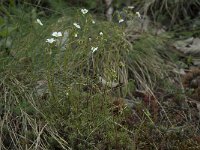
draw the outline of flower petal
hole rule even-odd
[[[141,16],[139,12],[136,12],[136,14],[141,20]]]
[[[86,9],[81,9],[82,14],[84,14],[88,13],[88,10]]]
[[[120,19],[119,22],[120,23],[124,22],[124,19]]]
[[[62,35],[62,33],[61,32],[57,32],[57,37],[61,37]]]
[[[91,47],[91,49],[92,53],[93,53],[98,50],[98,47]]]
[[[40,19],[35,20],[38,21],[36,22],[42,26],[43,26],[43,24]]]
[[[74,26],[79,29],[81,28],[80,25],[76,24],[78,23],[73,23]]]
[[[54,32],[53,31],[52,36],[57,37],[61,37],[62,35],[62,33],[60,32]]]
[[[56,41],[54,38],[49,38],[51,39],[46,39],[46,42],[51,44],[52,43]]]

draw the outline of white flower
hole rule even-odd
[[[92,39],[92,38],[88,38],[90,42]]]
[[[46,42],[51,44],[52,43],[56,41],[54,38],[49,38],[51,39],[46,39]]]
[[[93,54],[97,49],[98,51],[98,47],[91,47],[91,50]]]
[[[78,23],[73,23],[74,26],[79,29],[81,28],[80,25],[76,24]]]
[[[136,12],[136,14],[141,20],[141,16],[139,12]]]
[[[128,9],[134,9],[134,6],[128,6]]]
[[[124,22],[124,19],[120,19],[119,22],[120,23]]]
[[[78,34],[77,33],[73,36],[78,37]]]
[[[82,14],[84,14],[88,13],[88,10],[86,9],[81,9]]]
[[[52,36],[57,37],[61,37],[62,35],[62,33],[60,32],[54,32],[53,31]]]
[[[93,19],[92,22],[94,25],[96,23]]]
[[[38,21],[36,22],[42,26],[43,26],[43,24],[40,19],[35,20]]]
[[[103,34],[103,32],[101,32],[98,34],[102,36]]]

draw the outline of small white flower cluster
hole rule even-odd
[[[82,14],[84,15],[89,12],[88,11],[87,9],[86,9],[81,9]]]
[[[87,9],[86,9],[81,9],[82,14],[84,15],[89,12],[88,11]],[[81,26],[77,23],[76,22],[72,24],[76,27],[76,28],[81,29]],[[77,34],[75,34],[75,37],[77,37]]]
[[[57,39],[54,39],[62,36],[62,33],[60,32],[54,32],[53,31],[52,36],[56,38],[52,38],[46,39],[46,42],[51,44],[57,41]],[[81,29],[81,26],[76,22],[73,23],[73,24],[77,29]],[[93,53],[98,50],[98,47],[93,47],[92,45],[91,49],[92,53]],[[81,9],[82,14],[84,15],[88,13],[88,10],[86,9]],[[43,25],[39,19],[36,21],[41,25]],[[76,37],[78,37],[78,33],[77,32],[73,35]],[[100,32],[99,35],[102,36],[103,36],[103,32]],[[92,24],[95,24],[96,23],[93,19],[92,22]],[[89,42],[90,41],[93,39],[89,38]],[[122,19],[121,22],[123,22]]]
[[[98,47],[93,47],[92,45],[91,49],[92,53],[93,53],[98,50]],[[81,9],[82,14],[84,15],[89,12],[88,11],[87,9],[86,9]],[[76,23],[74,23],[74,25],[75,27],[80,29],[80,25],[79,25]],[[93,24],[97,23],[93,20],[92,19],[92,24]],[[103,36],[103,32],[100,32],[99,35]],[[77,37],[77,34],[75,34],[75,37]],[[91,41],[91,38],[89,38],[89,41]]]
[[[62,33],[60,32],[54,32],[53,31],[52,36],[57,38],[62,36]],[[56,41],[54,38],[48,38],[50,39],[46,39],[46,42],[51,44]]]
[[[98,47],[93,47],[92,45],[91,49],[92,53],[93,53],[98,50]],[[102,36],[103,36],[103,32],[100,32],[99,35]],[[89,42],[90,41],[93,39],[89,38]]]
[[[139,16],[137,17],[141,19],[141,16],[139,12],[136,12],[136,15]],[[130,10],[134,9],[134,6],[128,6],[128,9],[132,9]],[[121,23],[124,22],[124,19],[121,19],[117,22]]]

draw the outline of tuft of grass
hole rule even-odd
[[[79,9],[69,9],[67,13],[61,17],[56,14],[49,18],[42,16],[36,16],[31,20],[31,15],[21,10],[24,14],[20,16],[13,16],[12,20],[16,20],[18,28],[13,39],[12,47],[9,48],[9,54],[5,55],[0,55],[1,72],[0,73],[0,115],[1,119],[0,124],[0,147],[3,149],[149,149],[176,148],[180,146],[184,148],[198,146],[194,135],[196,135],[195,125],[188,124],[181,120],[185,125],[176,125],[177,122],[170,111],[176,112],[176,116],[181,115],[185,116],[184,109],[177,113],[175,108],[171,106],[168,110],[166,105],[162,105],[155,99],[154,91],[159,88],[157,82],[164,79],[168,75],[164,61],[160,54],[162,52],[160,47],[164,44],[162,39],[147,33],[141,33],[141,38],[131,43],[127,40],[127,36],[124,32],[125,26],[97,19],[89,13],[83,15]],[[132,109],[126,106],[121,108],[116,113],[116,107],[113,103],[117,98],[132,97],[131,101],[135,103]],[[52,32],[62,32],[62,37],[53,37],[57,40],[51,44],[46,42],[46,38],[52,38]],[[135,97],[136,89],[143,90],[145,94],[141,97]],[[42,22],[44,26],[40,26],[36,21],[38,17]],[[79,24],[81,28],[76,28],[73,24],[75,23]],[[160,120],[153,119],[156,114]],[[98,48],[94,53],[92,47]],[[114,88],[112,84],[118,84]],[[188,134],[190,128],[192,132]],[[149,104],[155,104],[150,107]]]

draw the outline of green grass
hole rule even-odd
[[[195,138],[198,134],[196,128],[198,126],[187,121],[187,116],[180,122],[174,119],[174,114],[178,115],[186,113],[181,108],[180,113],[176,111],[176,103],[172,106],[166,105],[164,96],[158,97],[158,102],[155,102],[153,97],[157,97],[156,90],[162,89],[166,95],[171,93],[166,89],[169,83],[168,89],[177,88],[172,86],[168,77],[168,73],[169,66],[165,64],[164,60],[161,56],[163,46],[166,39],[161,37],[156,37],[148,33],[142,33],[141,38],[133,43],[128,41],[124,32],[125,26],[99,19],[89,13],[85,15],[81,14],[80,9],[67,9],[64,15],[54,13],[51,17],[37,16],[32,17],[32,13],[27,13],[27,11],[36,9],[32,8],[15,12],[10,21],[10,25],[17,27],[16,30],[6,36],[12,38],[12,47],[1,49],[0,62],[0,149],[94,149],[158,149],[163,148],[167,149],[192,148],[197,148],[199,144]],[[45,42],[51,35],[54,31],[68,32],[68,36],[63,45],[54,43],[50,44]],[[117,111],[112,102],[118,98],[124,98],[129,97],[134,103],[134,110],[124,106]],[[123,85],[115,88],[104,85],[98,80],[100,76],[108,82],[115,82]],[[145,92],[145,97],[136,99],[135,94],[137,88]],[[35,22],[38,17],[44,25],[41,26]],[[97,51],[92,54],[91,47],[98,47]],[[81,29],[76,28],[73,24],[75,22],[81,26]],[[174,89],[174,96],[178,93]],[[62,40],[63,37],[59,37],[58,40]],[[91,22],[95,20],[95,25]],[[98,34],[103,31],[103,35]],[[156,114],[159,119],[155,119]],[[181,92],[180,97],[183,96]]]

